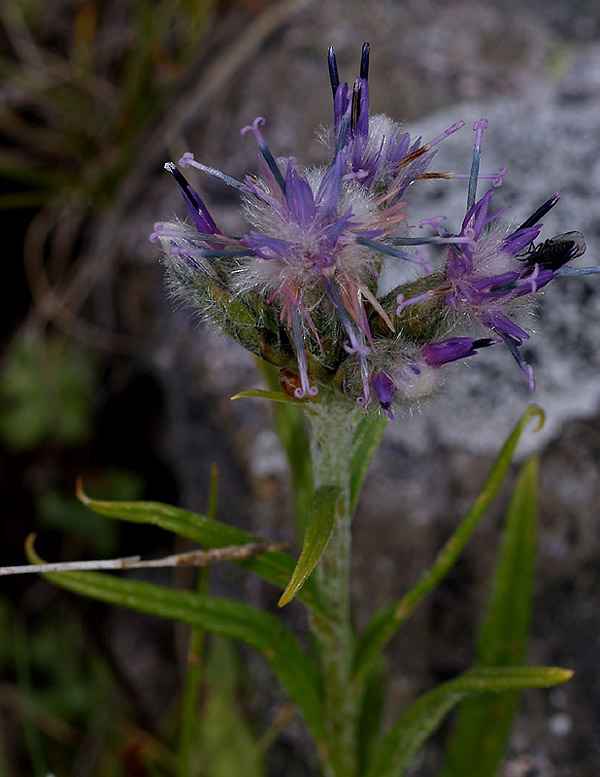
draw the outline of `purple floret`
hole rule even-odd
[[[502,341],[488,338],[475,339],[467,337],[453,337],[439,342],[428,344],[421,349],[421,354],[428,365],[435,367],[439,367],[450,362],[470,357],[476,354],[479,348],[491,346],[497,344]]]

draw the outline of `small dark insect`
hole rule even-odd
[[[548,269],[555,271],[571,260],[583,254],[586,249],[584,237],[580,232],[571,231],[556,236],[522,254],[518,258],[525,263],[528,268],[532,270],[536,264],[542,269]]]
[[[287,369],[281,369],[278,375],[279,383],[282,390],[288,396],[296,398],[295,391],[297,388],[301,388],[301,380],[299,374]]]

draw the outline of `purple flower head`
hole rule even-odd
[[[323,331],[315,323],[315,311],[327,305],[345,334],[344,353],[357,356],[363,389],[356,401],[365,405],[371,397],[368,357],[375,352],[370,323],[373,313],[382,318],[391,332],[393,323],[377,301],[377,269],[383,254],[431,269],[427,258],[417,251],[410,252],[393,244],[398,234],[406,229],[402,192],[418,178],[424,176],[433,156],[432,147],[462,124],[458,124],[428,144],[413,141],[386,117],[376,117],[374,133],[370,128],[368,88],[369,46],[364,44],[359,73],[352,90],[339,82],[334,51],[329,50],[329,66],[334,98],[334,131],[336,140],[330,165],[319,169],[302,169],[294,158],[276,160],[262,134],[263,117],[242,129],[242,135],[252,133],[259,148],[259,175],[249,175],[241,182],[195,161],[189,151],[180,159],[180,166],[200,169],[236,188],[243,194],[251,227],[240,239],[221,235],[202,200],[172,163],[167,168],[178,182],[197,234],[187,230],[184,237],[172,224],[169,232],[156,233],[173,253],[183,256],[189,266],[200,265],[207,257],[230,256],[236,269],[229,282],[236,294],[258,293],[279,309],[279,317],[286,327],[296,356],[301,386],[295,391],[298,398],[317,393],[316,386],[311,384],[306,349],[311,340],[322,352]]]
[[[363,45],[359,73],[352,86],[340,82],[335,54],[330,48],[328,60],[333,99],[333,123],[330,162],[318,168],[304,168],[295,157],[275,157],[262,131],[266,121],[259,116],[240,133],[253,135],[258,147],[258,172],[239,180],[197,161],[189,151],[179,159],[179,168],[194,167],[240,192],[249,226],[240,237],[223,235],[200,196],[172,162],[165,166],[178,183],[192,224],[157,222],[151,240],[160,243],[172,287],[195,303],[204,314],[251,351],[298,377],[290,383],[297,399],[315,396],[321,384],[366,407],[372,400],[391,418],[398,403],[432,392],[441,366],[475,355],[479,349],[505,343],[533,386],[533,372],[519,351],[529,334],[520,325],[519,313],[528,300],[558,275],[595,272],[596,268],[574,271],[567,263],[586,249],[582,236],[574,231],[537,243],[545,214],[558,202],[559,194],[549,199],[516,229],[506,228],[492,206],[494,188],[500,185],[506,170],[480,175],[479,166],[486,119],[474,123],[475,140],[470,175],[429,171],[439,143],[465,125],[459,121],[428,142],[413,138],[387,116],[369,114],[369,45]],[[457,233],[443,230],[440,217],[414,219],[420,228],[433,227],[433,236],[416,237],[407,219],[410,186],[422,179],[468,178],[467,212]],[[420,270],[420,278],[384,296],[378,297],[378,272],[383,261],[409,261]],[[435,272],[428,253],[431,245],[444,246],[447,253],[443,269]],[[478,200],[475,192],[480,179],[492,180],[492,187]]]

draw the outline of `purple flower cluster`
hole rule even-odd
[[[369,45],[363,45],[360,72],[352,87],[340,82],[334,51],[330,48],[328,60],[334,107],[330,165],[316,169],[302,169],[294,157],[275,159],[260,130],[265,120],[259,117],[241,132],[253,134],[259,148],[259,175],[247,175],[242,182],[196,161],[189,152],[180,159],[179,167],[194,167],[241,191],[250,227],[241,238],[222,234],[197,192],[171,162],[165,166],[178,182],[193,225],[156,223],[152,239],[161,242],[172,277],[192,277],[192,284],[217,283],[239,301],[260,298],[279,320],[278,342],[283,350],[285,337],[293,350],[299,379],[293,395],[299,399],[317,394],[315,382],[328,382],[363,406],[369,404],[373,392],[383,410],[392,418],[394,403],[433,390],[438,369],[446,363],[474,355],[480,348],[505,343],[534,387],[532,371],[518,349],[530,335],[514,320],[523,302],[564,271],[563,266],[586,249],[581,235],[573,231],[536,246],[544,215],[558,202],[558,193],[515,230],[505,227],[499,218],[503,212],[490,213],[493,188],[501,184],[505,168],[492,175],[479,175],[479,161],[486,120],[474,123],[475,139],[465,218],[457,234],[444,231],[438,219],[422,220],[418,227],[432,226],[436,234],[426,237],[414,236],[407,222],[405,197],[410,186],[423,179],[462,177],[429,171],[439,143],[465,125],[460,121],[429,142],[414,138],[386,116],[370,116],[368,87]],[[385,257],[417,264],[426,283],[416,295],[398,289],[392,309],[377,293],[378,271]],[[402,323],[407,307],[429,319],[423,330],[442,337],[426,341],[412,330],[408,336]],[[448,254],[443,268],[435,271],[424,249],[431,244],[444,246]],[[476,202],[477,181],[492,178],[492,187]],[[327,363],[327,379],[310,365]],[[266,317],[257,313],[257,326]],[[474,328],[483,336],[469,336]]]
[[[501,228],[494,229],[493,223],[501,213],[488,214],[494,189],[489,189],[483,197],[468,210],[458,235],[451,236],[440,233],[450,242],[443,282],[418,296],[406,299],[399,293],[397,315],[401,317],[405,308],[440,295],[451,311],[466,318],[468,322],[478,323],[498,337],[477,340],[464,337],[453,337],[423,346],[422,354],[428,364],[438,367],[446,363],[473,355],[481,347],[505,343],[528,378],[530,390],[534,389],[533,371],[520,354],[519,348],[530,335],[508,315],[522,297],[535,294],[557,276],[566,263],[584,252],[585,245],[582,234],[573,232],[556,237],[535,248],[533,243],[539,235],[542,225],[539,221],[559,200],[560,192],[553,196],[515,230],[506,235]]]

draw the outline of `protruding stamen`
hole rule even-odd
[[[473,124],[473,130],[476,134],[475,141],[475,146],[480,148],[482,140],[484,130],[488,128],[488,119],[483,118]]]
[[[446,221],[446,216],[435,216],[430,219],[422,219],[418,224],[419,229],[423,229],[426,227],[432,227],[440,236],[444,236],[448,234],[440,225],[442,221]]]
[[[281,172],[258,127],[262,126],[266,123],[264,117],[256,117],[251,125],[247,125],[241,129],[241,135],[243,136],[249,131],[253,133],[260,151],[281,190],[285,193],[285,181]]]
[[[433,271],[432,265],[424,255],[420,254],[410,254],[400,251],[392,246],[365,238],[359,237],[356,242],[372,249],[380,253],[405,260],[420,266],[429,274]]]
[[[409,246],[433,244],[435,245],[462,244],[472,243],[472,238],[452,235],[445,236],[439,235],[438,236],[422,237],[394,237],[389,240],[394,245],[402,245]]]
[[[491,180],[493,188],[497,188],[502,185],[503,177],[507,172],[507,168],[504,166],[500,166],[497,173],[492,173],[478,174],[478,180]],[[448,176],[454,179],[471,179],[471,174],[462,174],[452,173]]]
[[[322,276],[322,282],[328,296],[336,310],[340,320],[349,338],[349,344],[347,343],[343,346],[347,353],[351,354],[368,355],[371,351],[365,344],[361,344],[341,298],[337,285],[333,279]]]
[[[157,243],[160,237],[168,237],[173,236],[169,234],[165,234],[166,230],[165,230],[163,222],[156,222],[154,225],[154,231],[150,234],[149,239],[151,243]]]
[[[511,352],[517,363],[528,379],[528,385],[531,392],[535,390],[535,382],[533,368],[525,360],[518,348],[517,344],[511,336],[500,331],[498,333]]]
[[[360,113],[361,91],[361,85],[360,80],[357,79],[353,88],[351,108],[351,118],[350,127],[352,134],[355,131],[358,121]]]
[[[369,42],[364,42],[362,48],[361,54],[360,73],[360,78],[367,80],[368,78],[369,67],[370,47]]]
[[[555,273],[556,276],[580,276],[598,274],[600,273],[600,266],[589,266],[591,267],[577,268],[571,268],[565,267],[558,269]]]
[[[423,148],[429,149],[438,144],[445,139],[459,130],[466,124],[461,120],[452,125],[431,141],[426,144]]]
[[[246,188],[243,183],[226,174],[221,171],[209,166],[207,166],[195,160],[192,152],[185,152],[178,162],[179,166],[184,168],[193,167],[214,177],[215,177],[223,182],[227,185],[242,191],[246,191]]]
[[[340,84],[340,82],[334,46],[330,46],[328,49],[328,66],[331,85],[333,96],[335,99],[336,91]]]
[[[543,216],[553,208],[561,197],[562,192],[559,191],[539,208],[527,219],[522,223],[518,229],[521,229],[535,226]]]
[[[492,184],[495,189],[501,186],[503,182],[503,177],[507,172],[507,167],[503,165],[499,167],[498,172],[494,178]]]
[[[537,281],[540,274],[540,266],[536,263],[534,266],[533,270],[526,280],[529,281],[531,287],[530,289],[530,293],[534,294],[538,291],[538,286]]]
[[[307,395],[313,397],[318,393],[317,387],[310,385],[308,374],[308,367],[301,324],[297,307],[293,306],[291,309],[291,317],[294,345],[301,383],[301,387],[295,389],[294,394],[296,398],[301,399]]]
[[[369,377],[368,362],[366,356],[359,352],[359,365],[363,387],[363,395],[356,398],[356,402],[362,407],[366,406],[369,402],[371,398],[369,382]]]
[[[473,151],[473,156],[468,188],[467,206],[467,210],[471,209],[475,203],[476,199],[477,183],[478,178],[481,152],[481,145],[483,133],[488,126],[488,120],[484,118],[474,123],[473,128],[475,135],[475,139]]]
[[[218,229],[209,212],[199,196],[186,179],[172,162],[166,162],[164,167],[175,179],[180,187],[189,213],[195,225],[199,232],[208,233],[217,233]]]
[[[193,248],[182,246],[173,245],[171,248],[171,254],[186,255],[201,258],[229,258],[249,256],[253,256],[254,252],[249,249],[230,250],[222,249],[213,249]]]
[[[405,308],[419,303],[423,301],[431,298],[431,292],[427,292],[408,299],[405,298],[403,294],[399,293],[396,299],[397,304],[396,315],[400,317]]]
[[[338,155],[344,147],[351,124],[351,111],[346,111],[341,121],[337,140],[334,158],[332,165],[333,166]]]

